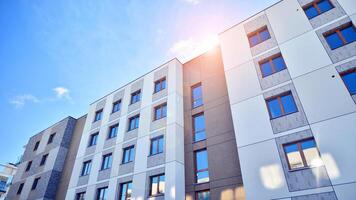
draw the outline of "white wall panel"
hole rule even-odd
[[[356,196],[356,183],[351,183],[353,184],[340,185],[334,186],[334,189],[337,196],[338,200],[351,200],[355,198]]]
[[[338,0],[339,4],[341,5],[348,15],[351,15],[356,13],[356,5],[355,0]]]

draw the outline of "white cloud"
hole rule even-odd
[[[62,98],[71,99],[71,98],[69,94],[69,89],[68,89],[64,87],[57,87],[53,89],[55,91],[57,98]]]
[[[34,103],[38,103],[39,102],[38,98],[31,94],[23,94],[25,95],[20,95],[16,96],[12,99],[9,102],[9,103],[14,105],[16,109],[17,108],[22,108],[26,103],[30,102]]]
[[[182,0],[184,1],[191,4],[196,5],[200,3],[202,1],[200,0]]]

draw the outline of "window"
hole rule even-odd
[[[159,175],[153,176],[150,177],[150,196],[164,195],[165,183],[165,175],[163,174]]]
[[[133,104],[140,101],[141,97],[141,90],[139,90],[131,94],[131,104]]]
[[[206,191],[200,191],[196,193],[196,200],[210,200],[210,191],[208,190],[204,190]]]
[[[40,179],[40,177],[36,178],[35,178],[31,188],[31,190],[35,190],[37,186]]]
[[[131,117],[129,120],[129,124],[128,131],[130,131],[138,128],[139,126],[139,115],[138,115]]]
[[[18,188],[17,193],[17,194],[21,194],[22,190],[24,186],[24,183],[21,183]]]
[[[330,10],[334,7],[329,0],[316,0],[311,3],[303,7],[303,9],[309,20],[321,14]]]
[[[256,46],[257,44],[262,43],[262,42],[271,38],[270,34],[267,28],[267,26],[265,26],[249,34],[248,33],[249,44],[250,42],[250,47]]]
[[[292,95],[290,91],[289,92],[282,94],[278,95],[280,96],[270,98],[266,100],[269,112],[271,119],[273,119],[290,114],[298,111]]]
[[[193,118],[193,130],[194,142],[196,142],[201,141],[206,139],[205,126],[205,120],[204,113],[199,113],[201,114],[194,115]]]
[[[333,50],[356,41],[356,32],[355,27],[351,24],[353,23],[348,23],[346,24],[326,33],[324,33],[324,37],[325,37],[328,44],[331,49]]]
[[[96,200],[107,200],[107,193],[108,187],[103,187],[98,189],[97,190],[97,196]]]
[[[161,136],[151,139],[150,154],[151,155],[155,155],[163,152],[163,148],[164,142],[163,136]]]
[[[166,87],[166,79],[165,77],[161,79],[156,81],[155,83],[154,92],[155,93],[159,92],[160,91],[165,89]]]
[[[46,144],[48,144],[52,143],[56,134],[57,133],[52,133],[49,138],[48,141],[48,143]]]
[[[202,91],[202,87],[201,83],[199,83],[195,85],[192,88],[192,107],[195,108],[200,106],[203,105]]]
[[[195,161],[196,179],[196,183],[200,183],[209,182],[208,162],[207,150],[205,148],[204,150],[200,150],[195,152]]]
[[[97,140],[98,138],[99,132],[97,132],[91,135],[90,136],[89,144],[88,145],[89,147],[97,144]]]
[[[132,182],[125,182],[127,183],[122,183],[121,186],[119,200],[131,200],[132,198],[131,199],[132,193]]]
[[[97,111],[96,111],[95,115],[94,122],[98,121],[102,119],[102,115],[103,111],[102,109]]]
[[[41,141],[37,141],[35,144],[33,151],[36,151],[38,149],[40,142]]]
[[[76,196],[76,200],[84,200],[85,198],[85,192],[79,192],[81,193],[77,193]]]
[[[313,167],[320,166],[322,165],[322,161],[318,152],[314,138],[310,138],[308,139],[299,141],[283,145],[289,167],[290,171],[291,170],[308,167]]]
[[[351,69],[341,73],[341,77],[344,83],[351,95],[352,95],[356,94],[356,67],[355,67]]]
[[[89,161],[85,161],[83,164],[81,174],[81,176],[84,176],[89,175],[91,168],[92,161],[90,159]]]
[[[283,58],[281,54],[278,54],[259,62],[260,70],[261,68],[262,77],[265,77],[286,69],[286,66]]]
[[[102,170],[109,169],[111,167],[112,163],[112,153],[110,153],[105,155],[104,155],[102,159],[101,171]]]
[[[109,128],[108,140],[109,139],[113,138],[117,136],[118,128],[119,124],[116,124],[112,126]]]
[[[118,112],[121,108],[121,100],[119,100],[113,103],[112,113]]]
[[[32,163],[32,161],[29,161],[26,167],[25,171],[29,171],[31,167]]]
[[[40,164],[40,166],[44,165],[47,159],[48,155],[48,154],[44,155],[43,154]]]
[[[155,112],[154,117],[155,120],[161,119],[167,116],[167,104],[165,103],[163,104],[158,106],[154,108]]]
[[[134,160],[134,156],[135,152],[134,146],[130,146],[123,149],[123,157],[122,164],[128,163],[133,161]]]

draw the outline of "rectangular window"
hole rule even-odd
[[[314,138],[310,138],[308,139],[307,139],[291,143],[283,145],[290,171],[291,170],[293,170],[308,167],[315,167],[323,165],[323,163],[318,152]]]
[[[141,90],[139,90],[131,94],[131,102],[130,100],[131,104],[133,104],[140,101],[141,97]]]
[[[33,151],[36,151],[38,149],[40,142],[41,141],[37,141],[35,144]]]
[[[123,149],[123,157],[122,164],[128,163],[133,161],[134,160],[134,156],[135,152],[134,145],[132,146],[130,146]]]
[[[344,83],[351,95],[355,95],[356,93],[356,67],[353,68],[344,72],[340,73],[340,75]]]
[[[94,122],[101,120],[102,118],[103,109],[96,111],[95,115]]]
[[[29,161],[26,167],[25,171],[29,171],[31,167],[32,163],[32,161]]]
[[[333,50],[351,43],[355,41],[356,41],[356,30],[352,23],[347,23],[335,29],[330,31],[323,34],[330,48]]]
[[[208,159],[207,150],[205,149],[203,150],[195,151],[195,161],[196,179],[196,183],[200,183],[209,182],[209,178],[208,163]]]
[[[81,176],[84,176],[89,175],[91,168],[92,162],[90,159],[89,161],[85,161],[83,164],[81,174]]]
[[[151,155],[155,155],[161,153],[163,153],[164,141],[164,137],[162,136],[161,136],[151,139],[150,154]]]
[[[125,182],[127,183],[122,183],[121,186],[119,200],[131,200],[132,198],[132,182]]]
[[[108,135],[108,139],[109,139],[113,138],[117,136],[118,128],[119,124],[114,124],[116,125],[110,126]]]
[[[203,105],[202,91],[202,87],[201,83],[199,83],[193,86],[192,87],[192,107],[195,108],[200,106]]]
[[[201,141],[206,139],[205,124],[205,120],[204,113],[200,113],[193,116],[193,130],[194,142],[196,142]]]
[[[262,77],[265,77],[286,69],[286,65],[283,58],[281,54],[279,53],[280,54],[274,55],[264,60],[259,62],[260,69],[262,74]]]
[[[97,140],[98,138],[99,132],[97,132],[95,133],[91,135],[90,136],[88,147],[89,145],[89,147],[97,144]]]
[[[196,200],[210,200],[210,191],[208,190],[203,190],[205,191],[200,191],[196,193]]]
[[[129,119],[129,124],[128,131],[129,131],[139,128],[139,115],[135,115],[137,116],[134,116]]]
[[[97,190],[97,196],[96,200],[107,200],[107,193],[108,187],[103,187],[98,189]]]
[[[156,120],[161,119],[167,116],[167,104],[165,103],[163,104],[162,104],[154,108],[155,112],[154,113],[154,119]]]
[[[314,0],[314,1],[307,5],[303,7],[303,9],[309,20],[317,16],[334,8],[334,7],[329,0]]]
[[[48,143],[46,144],[48,144],[52,143],[56,134],[57,133],[52,133],[49,138],[48,141]]]
[[[79,192],[81,193],[77,193],[76,196],[76,200],[85,200],[85,192]]]
[[[165,89],[166,87],[166,79],[165,77],[161,79],[156,81],[155,83],[154,92],[155,93],[159,92],[160,91]]]
[[[279,95],[275,97],[270,98],[266,100],[267,104],[267,105],[271,119],[273,119],[290,114],[298,111],[294,100],[291,92],[290,91]]]
[[[22,190],[24,186],[24,183],[21,183],[18,188],[17,193],[18,195],[21,194]]]
[[[31,190],[35,190],[37,186],[40,179],[40,177],[36,178],[35,178],[31,188]]]
[[[268,30],[267,26],[265,26],[261,28],[249,34],[248,33],[249,44],[250,42],[250,47],[256,46],[258,44],[262,43],[262,42],[267,40],[271,38],[270,34]]]
[[[46,155],[43,155],[41,160],[40,165],[41,166],[45,164],[49,154],[44,154]]]
[[[110,153],[105,155],[104,155],[102,159],[102,161],[101,170],[105,170],[110,168],[112,164],[112,153]]]
[[[150,196],[164,195],[165,185],[165,175],[163,174],[159,175],[153,176],[150,177]]]
[[[121,108],[121,100],[119,100],[113,103],[112,113],[118,112]]]

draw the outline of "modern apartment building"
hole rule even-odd
[[[356,159],[354,155],[356,151],[356,7],[354,0],[283,0],[221,33],[219,46],[185,63],[173,59],[131,82],[92,103],[87,115],[77,120],[70,118],[60,122],[60,128],[50,128],[31,138],[11,189],[9,199],[38,199],[95,200],[114,199],[157,200],[164,199],[209,200],[271,199],[288,200],[351,200],[356,198]],[[49,149],[52,149],[45,167],[38,167]],[[57,132],[54,139],[56,146],[45,147],[53,132]],[[68,129],[72,136],[65,137],[57,134]],[[31,165],[36,166],[33,173]],[[41,139],[40,145],[35,144]]]
[[[9,163],[7,164],[0,164],[0,200],[4,200],[7,194],[9,188],[11,184],[12,180],[13,177],[16,172],[17,168],[15,164]]]

